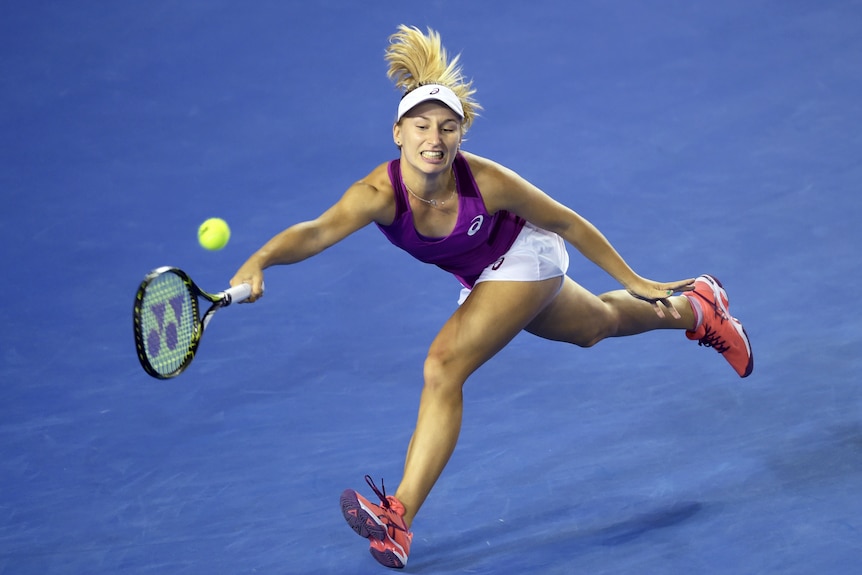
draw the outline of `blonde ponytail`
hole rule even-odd
[[[439,84],[450,88],[461,102],[464,114],[463,131],[467,132],[481,106],[472,98],[476,91],[472,86],[472,81],[465,81],[459,63],[460,56],[456,56],[449,62],[447,50],[442,45],[440,35],[429,27],[427,36],[417,28],[401,24],[389,40],[390,44],[386,51],[385,58],[389,66],[387,75],[405,95],[420,86],[431,84]]]

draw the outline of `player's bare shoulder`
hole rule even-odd
[[[394,192],[389,176],[388,170],[389,162],[384,162],[373,169],[370,173],[353,184],[350,191],[361,197],[373,214],[373,219],[377,222],[385,225],[391,223],[395,216],[396,206]]]
[[[461,150],[460,153],[467,161],[474,176],[474,178],[487,176],[499,171],[501,165],[494,161],[487,158],[467,151]]]
[[[500,209],[507,209],[511,201],[510,195],[516,192],[521,187],[523,180],[512,170],[493,160],[474,154],[461,151],[467,160],[474,178],[486,204],[486,209],[493,213]]]

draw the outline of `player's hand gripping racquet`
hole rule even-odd
[[[167,379],[179,375],[193,360],[205,328],[217,310],[234,302],[240,302],[250,298],[251,285],[243,284],[215,294],[210,294],[200,289],[183,270],[171,267],[160,267],[150,272],[143,280],[136,294],[133,313],[135,339],[138,358],[145,371],[154,378]],[[199,302],[200,298],[212,303],[201,318]]]

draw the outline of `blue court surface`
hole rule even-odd
[[[364,574],[385,572],[341,518],[337,497],[348,486],[364,492],[366,472],[395,490],[416,414],[425,349],[457,303],[458,284],[446,273],[408,258],[371,226],[310,261],[268,271],[265,299],[218,313],[190,370],[169,382],[148,378],[135,359],[131,315],[134,293],[145,272],[162,265],[181,266],[205,289],[221,290],[247,255],[285,226],[317,215],[374,166],[396,156],[390,132],[399,96],[386,77],[383,49],[398,24],[433,26],[475,82],[484,109],[464,147],[511,167],[595,223],[641,275],[672,281],[708,272],[721,279],[753,342],[757,368],[742,381],[716,353],[688,341],[681,332],[656,332],[583,349],[523,335],[474,375],[465,388],[465,422],[456,453],[414,524],[415,540],[406,572],[428,574],[848,574],[862,566],[862,346],[859,294],[862,277],[862,3],[857,0],[461,1],[410,2],[161,0],[143,2],[12,0],[0,4],[0,236],[5,287],[0,315],[0,574]],[[197,246],[196,226],[209,216],[225,217],[233,228],[231,244],[218,253]],[[570,276],[597,293],[618,287],[603,272],[573,252]]]

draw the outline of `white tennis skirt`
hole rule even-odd
[[[564,241],[559,235],[526,223],[513,244],[507,252],[492,264],[485,268],[476,281],[476,284],[486,281],[539,281],[561,276],[568,272],[569,258]],[[458,304],[462,304],[471,292],[470,288],[462,288]]]

